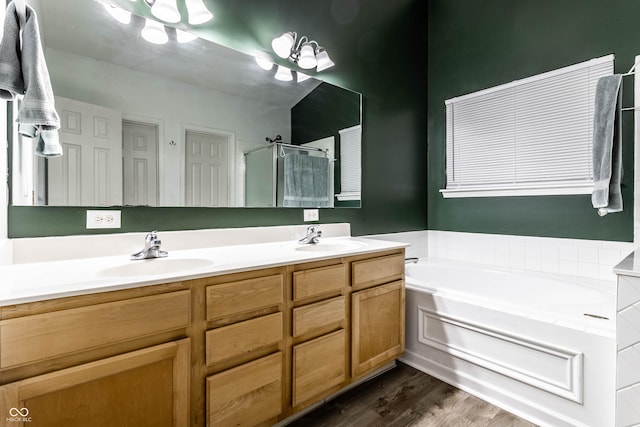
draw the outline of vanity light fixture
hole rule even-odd
[[[107,3],[103,3],[103,5],[110,15],[119,22],[126,25],[131,22],[131,13],[125,10],[111,4]]]
[[[298,37],[297,33],[293,32],[287,32],[272,40],[272,48],[277,55],[282,58],[288,59],[304,69],[311,69],[316,68],[316,71],[322,71],[335,65],[335,64],[329,57],[325,49],[315,41],[310,39],[306,36]]]
[[[162,24],[154,20],[147,18],[145,25],[141,32],[141,36],[146,40],[151,43],[158,44],[165,44],[168,40],[168,36]]]
[[[208,10],[204,4],[203,0],[185,0],[185,4],[188,12],[188,20],[189,24],[194,25],[198,25],[207,22],[213,18],[213,14]]]

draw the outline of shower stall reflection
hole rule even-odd
[[[317,141],[323,148],[311,146],[299,146],[282,143],[276,143],[244,152],[245,166],[245,207],[334,207],[333,157],[331,153],[333,144],[333,138],[326,138],[332,141]]]

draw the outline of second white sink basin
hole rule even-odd
[[[176,273],[202,268],[213,265],[213,261],[202,258],[180,258],[174,259],[170,258],[164,258],[140,260],[133,260],[128,263],[108,268],[98,271],[98,275],[106,277],[141,276],[154,275],[158,275]]]
[[[366,244],[359,242],[350,241],[342,242],[325,242],[321,241],[316,244],[307,244],[298,246],[294,249],[298,251],[311,252],[341,252],[360,249],[366,247]]]

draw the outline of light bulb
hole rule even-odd
[[[312,69],[317,65],[317,61],[315,56],[313,47],[308,43],[303,44],[301,49],[299,58],[297,62],[300,67],[304,69]]]
[[[205,23],[213,18],[213,14],[207,9],[202,0],[186,0],[185,3],[188,13],[188,20],[189,24],[194,25]]]
[[[158,44],[164,44],[168,42],[168,37],[164,29],[164,25],[158,22],[148,18],[147,17],[145,25],[141,33],[142,37],[146,40],[151,43]]]
[[[130,23],[131,19],[131,13],[113,5],[105,3],[103,3],[105,8],[110,14],[114,18],[119,22],[126,25]]]
[[[293,77],[290,69],[287,68],[279,65],[276,73],[274,77],[278,80],[281,81],[292,81]]]
[[[295,41],[293,33],[288,32],[272,40],[272,47],[274,51],[279,57],[284,58],[288,58],[290,54]]]
[[[329,57],[327,53],[323,48],[319,48],[316,53],[317,67],[317,71],[319,72],[334,66],[335,64]]]
[[[187,43],[192,41],[198,38],[199,37],[190,32],[184,31],[176,28],[176,38],[179,43]]]

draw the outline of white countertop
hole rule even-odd
[[[625,258],[613,268],[614,273],[624,275],[631,276],[640,277],[640,249],[639,249],[632,252]]]
[[[321,238],[320,246],[327,245],[330,251],[300,250],[297,242],[278,242],[171,251],[169,246],[161,248],[169,252],[168,258],[137,261],[131,261],[128,254],[101,257],[7,265],[0,267],[0,306],[139,287],[245,271],[361,254],[407,247],[407,244],[365,238],[345,237]],[[183,262],[188,265],[192,260],[197,267],[171,272],[161,272]],[[131,267],[151,274],[130,274],[126,271]]]

